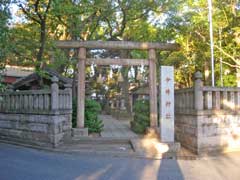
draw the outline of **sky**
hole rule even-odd
[[[13,2],[10,6],[10,10],[12,17],[11,22],[10,20],[10,25],[14,25],[15,24],[23,21],[23,18],[21,18],[17,16],[17,11],[18,13],[19,7],[14,3]]]

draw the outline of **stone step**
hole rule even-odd
[[[108,153],[106,152],[119,153],[129,153],[134,152],[134,151],[131,144],[129,139],[103,138],[102,137],[96,138],[84,137],[84,138],[72,140],[70,141],[65,142],[57,149],[67,152],[99,152],[97,153],[102,152]]]
[[[130,144],[130,139],[128,138],[109,137],[95,137],[93,138],[89,137],[83,137],[79,138],[74,138],[70,141],[64,142],[67,143],[71,143],[88,144]]]
[[[87,149],[91,150],[89,149],[107,150],[105,151],[110,150],[123,150],[121,151],[128,150],[133,151],[131,145],[129,144],[110,144],[112,145],[108,144],[96,144],[98,145],[94,144],[95,145],[87,144],[71,144],[71,146],[68,145],[70,144],[66,144],[62,146],[61,147],[61,148],[70,149],[78,149],[80,150]]]

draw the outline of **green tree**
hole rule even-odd
[[[223,73],[222,71],[223,79],[223,84],[229,86],[240,86],[240,51],[239,53],[240,47],[240,30],[239,26],[240,20],[240,13],[239,11],[240,5],[239,1],[233,0],[235,1],[222,1],[216,0],[214,4],[215,10],[214,18],[215,26],[215,35],[216,33],[215,42],[216,40],[215,47],[215,55],[218,63],[222,58],[223,68]],[[218,78],[218,84],[220,84],[220,78]],[[230,72],[228,75],[224,75],[229,71]],[[220,72],[218,74],[220,77]]]
[[[12,1],[8,0],[3,0],[0,5],[0,62],[2,67],[3,65],[3,64],[6,60],[6,58],[9,52],[9,45],[8,47],[9,39],[9,22],[10,18],[11,18],[9,9],[10,3]]]
[[[173,29],[176,40],[181,46],[181,51],[178,53],[171,54],[167,60],[168,64],[176,64],[177,69],[176,70],[177,78],[182,86],[192,86],[192,81],[193,73],[198,70],[205,72],[205,83],[210,84],[209,74],[210,72],[210,54],[209,35],[208,12],[207,1],[199,1],[189,0],[181,3],[178,7],[178,11],[174,16],[170,16],[167,18],[166,25],[167,29]],[[226,76],[224,76],[224,85],[228,85],[235,86],[234,79],[236,79],[234,75],[238,66],[239,48],[238,37],[239,39],[239,31],[238,27],[239,21],[239,1],[226,1],[228,0],[221,1],[215,0],[213,3],[213,21],[215,57],[215,64],[216,68],[215,72],[217,81],[217,85],[220,85],[220,59],[222,58],[224,64],[223,67],[228,69],[231,72]],[[180,63],[175,60],[178,56]],[[221,48],[219,44],[221,41]],[[221,36],[220,32],[221,29]]]
[[[38,69],[42,68],[45,64],[43,60],[44,52],[46,44],[47,28],[47,20],[51,6],[52,0],[43,0],[45,1],[39,0],[33,0],[29,1],[21,1],[17,2],[26,19],[31,23],[36,24],[39,26],[39,36],[37,53],[36,58],[36,63],[37,61],[36,68]]]
[[[10,51],[9,38],[9,26],[8,26],[10,18],[11,18],[10,14],[9,7],[11,1],[9,0],[3,0],[0,5],[0,91],[3,91],[5,86],[2,83],[2,73],[4,70],[6,62],[6,58],[8,55]]]

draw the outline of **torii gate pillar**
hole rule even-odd
[[[73,128],[73,136],[76,137],[88,136],[88,129],[84,127],[84,123],[85,105],[85,75],[86,57],[86,48],[80,47],[78,53],[78,82],[77,89],[78,87],[77,105],[77,128]]]
[[[158,126],[158,119],[157,114],[158,116],[157,101],[157,88],[156,71],[156,54],[155,49],[149,49],[149,84],[149,89],[150,107],[150,128],[157,128]]]

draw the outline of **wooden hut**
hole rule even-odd
[[[59,74],[59,73],[52,69],[47,68],[43,70],[43,75],[41,76],[37,73],[36,72],[29,74],[29,75],[18,80],[14,83],[12,84],[11,88],[14,90],[32,90],[45,88],[49,88],[51,84],[51,79],[54,75],[55,76],[59,79],[59,87],[60,89],[64,89],[64,84],[72,84],[72,79],[67,78]]]

